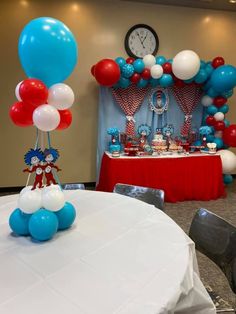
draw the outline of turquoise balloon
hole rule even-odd
[[[200,62],[200,68],[203,69],[206,67],[206,62],[202,60]]]
[[[211,105],[207,107],[206,111],[209,115],[213,115],[218,112],[218,108],[213,105]]]
[[[151,78],[150,81],[150,85],[153,87],[158,87],[156,86],[160,85],[159,79],[155,79]]]
[[[121,57],[117,57],[115,60],[115,61],[120,67],[120,68],[124,65],[126,64],[126,60],[125,59]]]
[[[219,108],[219,111],[225,114],[229,111],[229,106],[226,104],[225,104]]]
[[[122,76],[118,82],[119,87],[123,88],[127,88],[130,84],[130,80],[126,78],[123,77]]]
[[[167,62],[172,64],[173,63],[173,59],[168,59]]]
[[[169,74],[163,74],[161,78],[159,80],[161,88],[162,87],[168,87],[172,85],[173,85],[174,82],[172,76]]]
[[[225,92],[224,92],[221,94],[223,97],[228,98],[232,97],[233,93],[233,89],[230,90]]]
[[[133,63],[134,71],[138,73],[142,73],[145,67],[145,65],[143,61],[144,60],[139,59],[136,59]]]
[[[224,174],[223,176],[223,180],[225,184],[231,184],[233,181],[233,176],[229,174]]]
[[[212,73],[214,69],[211,64],[211,62],[210,62],[208,63],[207,63],[205,67],[205,70],[207,73],[209,77]]]
[[[149,81],[141,78],[137,84],[137,87],[142,88],[146,87],[147,86]]]
[[[207,72],[203,69],[200,69],[198,73],[195,77],[195,79],[194,77],[196,83],[201,84],[205,82],[207,80],[208,76]]]
[[[64,230],[69,228],[73,223],[76,217],[76,211],[74,207],[71,203],[67,202],[66,202],[63,208],[55,213],[57,215],[58,221],[58,230]]]
[[[19,208],[16,208],[11,214],[9,218],[9,223],[10,227],[15,234],[25,236],[29,235],[29,230],[28,226],[29,224],[29,220],[32,215],[23,213]]]
[[[31,235],[35,240],[42,241],[46,241],[50,239],[54,236],[58,229],[58,219],[55,213],[51,211],[44,209],[41,208],[32,215],[29,221],[29,231]]]
[[[123,65],[121,69],[121,73],[124,78],[130,78],[134,73],[134,68],[132,64],[126,64],[124,65]]]
[[[217,147],[217,149],[221,149],[222,148],[224,144],[222,139],[220,138],[214,138],[213,143],[216,143]]]
[[[207,92],[207,95],[213,98],[219,95],[220,94],[216,91],[211,87],[210,87]]]
[[[230,121],[226,119],[224,119],[225,127],[229,127],[230,125]]]
[[[203,143],[199,140],[198,140],[194,142],[193,145],[194,146],[201,146],[202,144]]]
[[[23,68],[27,76],[31,78],[36,78],[41,80],[49,87],[56,83],[62,82],[69,77],[76,65],[78,56],[77,44],[74,36],[67,26],[60,21],[50,17],[40,17],[29,22],[24,28],[19,38],[18,49],[20,61]]]
[[[156,59],[156,64],[162,65],[166,62],[166,58],[163,56],[157,56]]]
[[[210,81],[212,86],[214,89],[215,90],[219,92],[224,92],[233,89],[236,85],[236,69],[234,66],[230,65],[222,65],[215,69],[212,74],[211,77]]]

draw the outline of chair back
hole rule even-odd
[[[79,189],[81,190],[85,190],[85,185],[82,183],[71,183],[67,184],[63,184],[62,186],[63,190],[75,190]]]
[[[205,209],[201,208],[196,213],[192,221],[189,233],[190,238],[195,242],[196,249],[211,259],[214,263],[218,265],[225,275],[233,292],[236,293],[236,228],[222,218],[211,212]]]
[[[164,210],[164,192],[165,191],[152,188],[131,185],[118,183],[114,186],[113,192],[135,198],[145,202],[149,204],[151,204],[162,210]]]

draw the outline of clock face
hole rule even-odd
[[[133,26],[128,32],[125,39],[125,47],[127,52],[129,56],[137,58],[143,58],[145,55],[150,54],[156,55],[159,45],[159,41],[158,37],[156,33],[150,26],[143,24],[140,24]]]

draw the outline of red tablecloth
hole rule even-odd
[[[209,156],[196,156],[169,158],[112,158],[104,153],[102,160],[99,182],[96,189],[100,191],[112,192],[116,183],[123,183],[162,189],[165,191],[165,201],[169,202],[173,202],[191,200],[202,200],[206,201],[226,196],[222,176],[222,164],[219,155]]]

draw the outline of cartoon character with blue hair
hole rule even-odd
[[[23,172],[34,173],[35,171],[35,178],[32,190],[36,189],[36,187],[41,188],[43,187],[42,180],[43,182],[43,177],[44,167],[42,164],[44,157],[43,152],[41,151],[42,150],[38,148],[36,149],[31,149],[25,154],[24,159],[26,164],[30,166],[30,167],[23,170]]]
[[[44,166],[44,170],[46,179],[46,186],[50,186],[52,182],[52,184],[57,184],[52,171],[53,168],[60,172],[61,169],[53,163],[59,158],[59,153],[57,149],[51,148],[46,148],[43,153],[44,155],[44,159],[46,163]]]
[[[151,131],[151,127],[146,124],[141,124],[138,128],[138,130],[137,131],[140,137],[139,141],[139,145],[141,149],[145,149],[144,148],[147,144],[147,137],[150,135]]]

